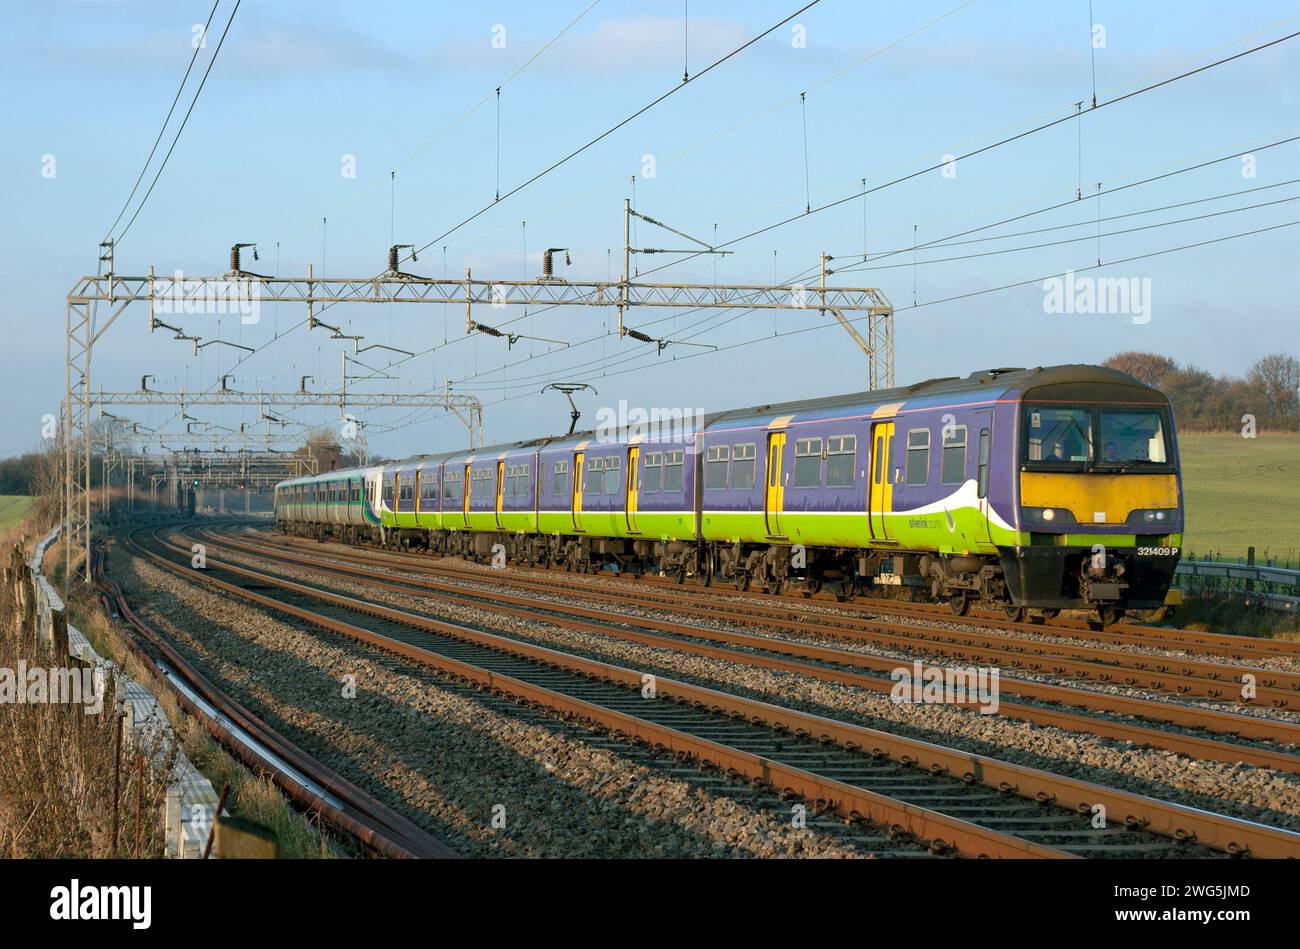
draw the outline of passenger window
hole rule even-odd
[[[819,438],[797,439],[794,476],[794,487],[816,487],[821,485],[822,440]]]
[[[856,435],[829,437],[827,444],[826,486],[831,487],[842,487],[851,486],[855,479]]]
[[[925,485],[928,481],[929,465],[930,429],[918,429],[908,431],[905,483],[909,485]]]
[[[944,426],[942,437],[941,482],[946,485],[958,485],[965,481],[967,437],[967,426]]]
[[[662,460],[662,453],[654,452],[646,455],[643,467],[641,491],[645,493],[653,493],[661,490],[663,477]]]
[[[751,490],[755,484],[756,446],[752,443],[732,446],[731,487],[734,489]]]
[[[552,494],[558,497],[568,494],[568,465],[566,461],[559,461],[555,463],[553,471]]]
[[[621,484],[621,458],[617,456],[610,456],[605,459],[604,488],[603,493],[610,495],[620,494]]]
[[[723,489],[727,488],[727,477],[729,453],[729,446],[722,445],[708,448],[706,463],[706,489],[712,490]]]
[[[671,492],[680,492],[683,488],[683,462],[684,454],[682,450],[665,452],[665,460],[663,478],[663,490]]]

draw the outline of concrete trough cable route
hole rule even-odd
[[[1277,857],[1300,856],[1300,834],[1106,787],[660,677],[654,701],[642,697],[643,675],[637,671],[450,623],[437,621],[209,559],[205,571],[189,568],[190,550],[159,538],[155,527],[146,543],[184,558],[185,566],[138,542],[139,529],[127,537],[133,550],[173,571],[267,608],[384,647],[406,657],[565,712],[573,712],[698,761],[704,760],[760,783],[789,790],[825,810],[894,827],[925,840],[938,851],[974,855],[1030,856],[1227,854]],[[1104,827],[1094,829],[1090,817],[1099,804],[1109,816]],[[369,616],[367,629],[339,616]]]
[[[368,569],[303,558],[234,540],[209,541],[213,548],[250,553],[321,573],[359,577],[378,588],[407,593],[435,590],[441,598],[476,608],[507,615],[724,660],[812,676],[820,679],[887,693],[894,687],[888,673],[899,667],[899,660],[818,646],[790,643],[755,635],[694,627],[641,617],[482,591],[478,592],[428,580],[395,576]],[[999,715],[1169,750],[1191,757],[1232,763],[1239,762],[1300,774],[1300,756],[1291,753],[1187,735],[1160,729],[1109,721],[1071,712],[1003,701],[999,702]],[[797,657],[869,669],[886,677],[873,677],[834,669],[820,665],[765,656],[683,640],[681,636],[709,640]],[[1278,723],[1279,734],[1300,745],[1300,726]],[[619,623],[669,634],[639,632],[610,623]],[[1004,680],[1000,684],[1014,692],[1022,683]],[[211,532],[203,531],[198,534],[208,541]]]

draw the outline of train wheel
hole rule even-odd
[[[834,590],[836,598],[838,602],[846,602],[854,598],[858,592],[858,585],[857,578],[853,576],[846,576],[836,583]]]
[[[1043,622],[1049,622],[1059,616],[1060,610],[1058,609],[1044,609],[1040,611],[1040,617]]]
[[[817,595],[821,590],[823,586],[823,578],[819,575],[809,577],[805,580],[802,592],[805,598],[811,598]]]
[[[1019,623],[1024,621],[1028,611],[1023,607],[1008,606],[1003,608],[1004,614],[1009,621]]]
[[[1098,618],[1103,628],[1116,624],[1124,617],[1125,613],[1123,607],[1104,606],[1098,608]]]
[[[736,589],[741,592],[747,591],[750,584],[750,576],[748,572],[742,568],[738,566],[734,581]]]
[[[783,592],[785,585],[785,577],[773,573],[769,573],[766,583],[766,589],[769,594],[774,595],[779,595]]]
[[[964,616],[968,614],[971,604],[971,600],[968,596],[958,593],[950,596],[949,601],[949,606],[952,613],[958,616]]]
[[[713,551],[709,548],[701,555],[702,565],[700,577],[703,586],[707,587],[711,587],[715,579],[716,567],[716,563]]]

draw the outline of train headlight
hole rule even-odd
[[[1023,507],[1021,511],[1021,518],[1023,523],[1031,526],[1036,525],[1066,528],[1077,523],[1071,512],[1068,508]]]
[[[1128,515],[1127,522],[1130,526],[1149,525],[1164,525],[1173,519],[1178,509],[1174,508],[1166,508],[1162,509],[1135,509]]]

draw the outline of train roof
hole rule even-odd
[[[868,415],[879,406],[894,405],[921,408],[949,399],[979,393],[992,400],[1048,388],[1056,397],[1067,398],[1098,387],[1112,387],[1112,391],[1132,388],[1149,394],[1143,401],[1168,401],[1156,390],[1120,371],[1085,363],[1033,368],[996,368],[977,371],[963,377],[938,377],[902,387],[757,405],[705,414],[698,429],[703,432],[715,426],[728,429],[730,421],[752,423],[755,419],[800,416],[807,418],[837,415]],[[383,468],[405,468],[436,464],[458,457],[493,457],[526,449],[571,447],[598,438],[596,429],[564,435],[555,435],[482,447],[420,455],[365,468],[341,470],[281,483],[286,484],[305,483]],[[627,428],[620,428],[619,435],[624,437]]]
[[[974,372],[965,377],[939,377],[902,387],[760,405],[723,412],[714,417],[724,423],[733,420],[752,421],[757,418],[792,416],[813,417],[850,414],[868,415],[879,406],[894,404],[900,407],[923,407],[954,398],[978,393],[989,399],[996,399],[1046,386],[1129,386],[1152,392],[1156,391],[1126,373],[1098,366],[1077,364],[1034,368],[995,368]]]

